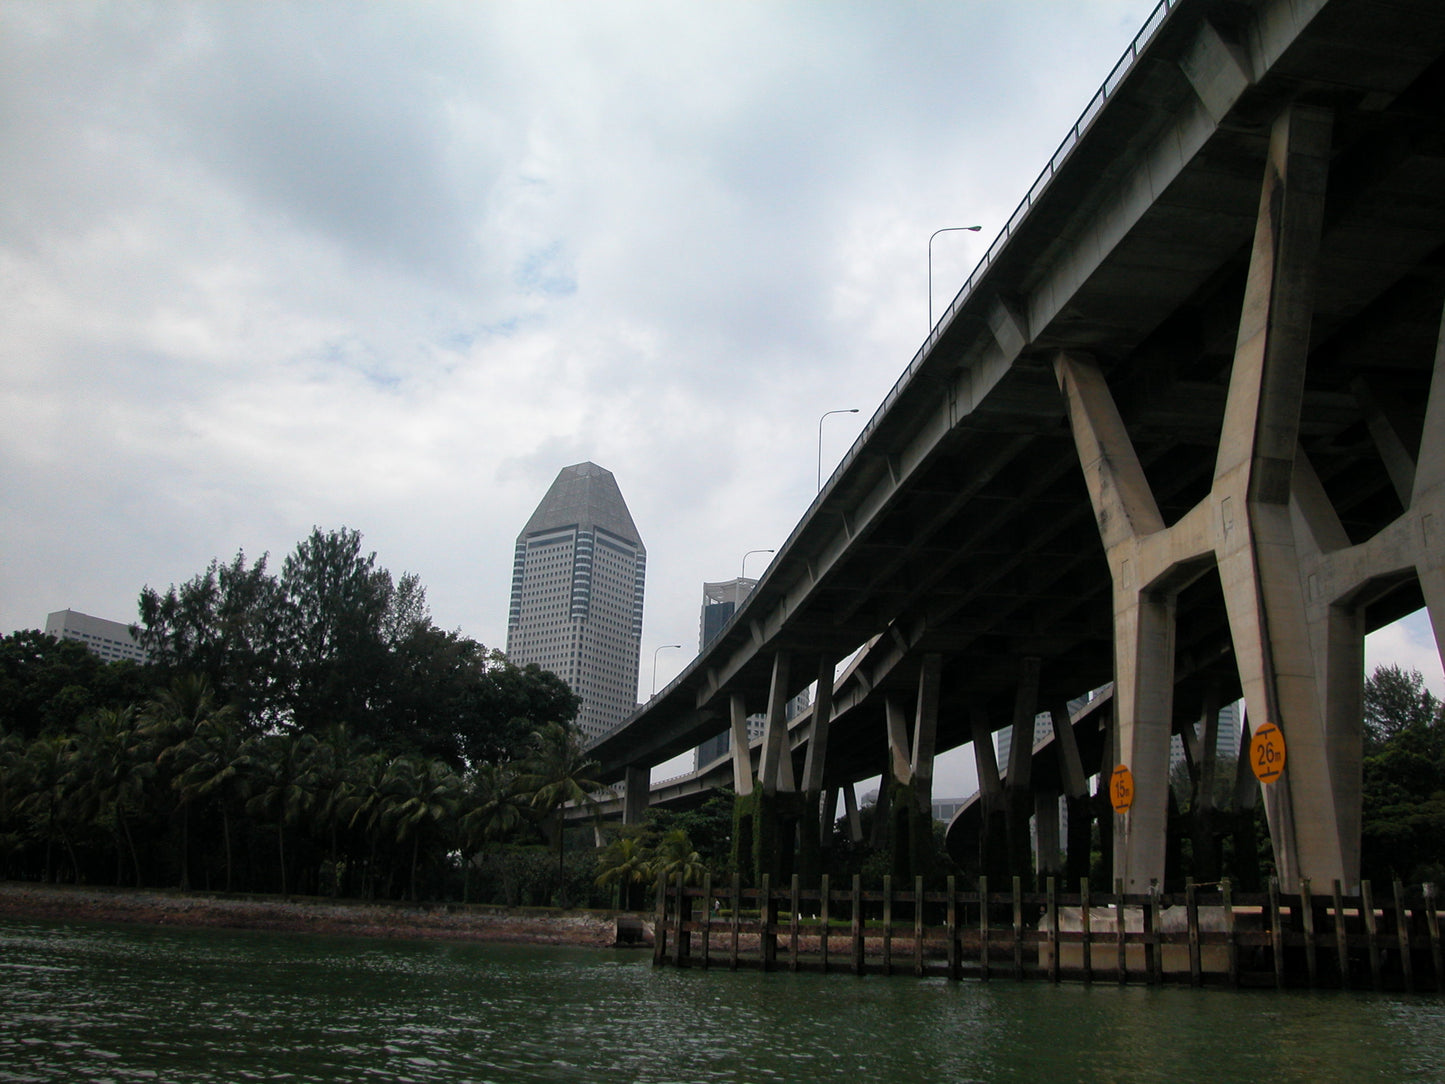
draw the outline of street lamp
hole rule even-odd
[[[746,561],[749,556],[756,554],[770,554],[775,553],[775,549],[755,549],[746,552],[743,556],[742,563],[742,568],[740,572],[740,580],[745,579],[745,575]],[[742,590],[740,585],[739,590]]]
[[[818,424],[818,447],[817,486],[819,493],[821,490],[821,463],[822,441],[822,427],[823,421],[828,415],[846,413],[859,413],[859,408],[829,410],[820,416]]]
[[[949,227],[936,230],[930,236],[928,244],[928,297],[929,319],[929,332],[931,333],[934,326],[932,314],[932,286],[931,255],[933,239],[940,233],[957,231],[978,232],[982,226],[975,225],[967,227]]]
[[[658,655],[661,650],[672,648],[681,648],[682,644],[668,644],[666,645],[661,645],[654,650],[654,661],[652,679],[652,687],[651,696],[655,696],[656,692],[656,682]]]

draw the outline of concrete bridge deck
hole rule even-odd
[[[1359,695],[1329,676],[1359,669],[1362,634],[1431,602],[1438,635],[1445,620],[1439,513],[1445,442],[1439,352],[1445,262],[1445,7],[1434,0],[1180,0],[1158,10],[783,546],[728,629],[665,690],[591,748],[608,780],[673,757],[728,726],[732,712],[772,710],[868,643],[867,659],[837,685],[824,755],[811,767],[801,746],[790,774],[804,790],[876,775],[898,762],[899,706],[936,721],[915,761],[1014,723],[1026,704],[1048,709],[1119,677],[1117,757],[1136,766],[1145,806],[1159,802],[1158,731],[1243,694],[1255,719],[1278,719],[1299,756],[1285,815],[1313,779],[1359,774],[1334,720]],[[1336,833],[1358,832],[1348,808]],[[1136,874],[1157,860],[1135,854]]]

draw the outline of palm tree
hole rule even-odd
[[[310,760],[317,741],[311,734],[269,734],[257,740],[242,760],[251,784],[251,796],[246,804],[249,812],[275,824],[277,832],[281,892],[284,896],[289,891],[286,849],[286,827],[300,820],[310,812],[315,796],[310,785]]]
[[[413,900],[418,899],[417,876],[422,844],[443,838],[454,827],[460,792],[460,780],[444,761],[402,756],[392,761],[385,786],[388,796],[383,819],[398,844],[411,843],[410,876],[410,893]]]
[[[203,794],[194,777],[190,783],[184,781],[194,757],[202,754],[202,747],[195,744],[194,739],[202,726],[213,721],[220,725],[231,726],[235,714],[230,707],[217,705],[208,676],[193,674],[180,674],[148,704],[144,712],[142,732],[152,738],[160,749],[156,765],[171,770],[169,785],[176,795],[180,830],[179,853],[179,887],[183,890],[189,889],[189,825],[191,804]],[[199,774],[204,778],[211,774],[210,767],[203,767]]]
[[[77,751],[74,738],[68,735],[49,734],[37,737],[27,745],[19,765],[20,797],[16,804],[16,810],[29,818],[36,832],[45,842],[45,881],[52,882],[55,878],[52,854],[54,841],[60,841],[70,857],[75,879],[79,880],[80,873],[72,838],[72,825],[77,777],[75,770]]]
[[[470,875],[472,867],[484,850],[487,842],[502,838],[517,828],[523,821],[529,800],[517,788],[515,774],[508,766],[490,763],[480,763],[470,773],[462,799],[465,810],[458,822],[458,840],[464,863],[464,902],[469,901]]]
[[[315,796],[314,821],[317,831],[325,834],[328,863],[331,871],[329,882],[333,896],[341,890],[342,874],[352,863],[342,861],[342,832],[349,827],[351,799],[359,783],[359,770],[370,743],[356,736],[345,722],[329,726],[320,738],[312,762],[311,780]]]
[[[92,817],[98,821],[114,818],[117,866],[116,883],[120,883],[125,849],[129,850],[136,886],[142,886],[143,875],[131,825],[133,818],[142,814],[146,807],[146,785],[155,772],[150,745],[132,708],[101,709],[87,718],[82,725],[77,752],[83,763],[83,772],[86,777],[83,789]]]
[[[666,833],[658,844],[651,866],[653,884],[659,882],[670,883],[681,876],[685,884],[701,884],[708,870],[693,847],[685,829],[678,828]]]
[[[564,907],[566,903],[564,852],[564,825],[565,807],[569,804],[580,804],[590,808],[596,804],[591,794],[602,786],[593,776],[598,766],[597,761],[586,756],[574,732],[560,723],[547,723],[533,734],[530,754],[524,762],[518,782],[522,792],[531,794],[531,806],[548,826],[550,835],[557,848],[560,892]]]
[[[612,840],[599,857],[598,863],[599,873],[595,882],[599,887],[616,886],[620,889],[621,903],[624,909],[632,910],[637,907],[636,890],[653,879],[654,854],[635,836],[620,836]]]
[[[189,741],[165,751],[173,756],[178,770],[172,781],[184,809],[197,800],[213,800],[221,816],[225,859],[225,889],[232,891],[234,869],[231,822],[236,803],[242,796],[242,766],[246,748],[242,733],[232,718],[213,715],[200,721]]]

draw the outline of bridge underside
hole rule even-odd
[[[1242,695],[1254,724],[1276,723],[1288,741],[1290,774],[1264,793],[1281,874],[1353,881],[1358,877],[1359,704],[1363,634],[1426,605],[1445,640],[1445,401],[1440,340],[1445,267],[1445,8],[1432,0],[1324,0],[1314,5],[1183,0],[1153,38],[936,330],[724,635],[662,695],[594,749],[610,776],[675,755],[728,726],[733,710],[770,711],[774,735],[757,768],[763,789],[818,791],[880,773],[926,786],[932,755],[1009,727],[1031,748],[1033,715],[1117,681],[1097,748],[1079,742],[1085,777],[1118,762],[1133,769],[1136,805],[1117,819],[1114,873],[1133,891],[1163,876],[1168,737]],[[780,705],[865,644],[868,648],[836,685],[822,729],[806,718],[785,747]],[[1001,766],[1012,790],[1032,787],[1029,760]]]

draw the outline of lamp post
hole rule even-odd
[[[823,421],[828,415],[846,413],[859,413],[859,408],[848,408],[825,411],[820,417],[818,424],[818,435],[817,486],[819,493],[821,490],[821,467],[822,433]]]
[[[668,644],[658,646],[654,651],[654,661],[652,677],[652,687],[651,696],[655,696],[656,692],[656,682],[658,655],[661,650],[672,648],[680,648],[682,644]]]
[[[929,333],[931,334],[934,326],[932,314],[932,285],[931,256],[933,239],[940,233],[957,231],[978,232],[982,226],[975,225],[967,227],[948,227],[937,230],[929,236],[928,247],[928,285]]]
[[[756,554],[770,554],[775,553],[775,549],[756,549],[747,551],[743,556],[739,580],[746,579],[745,573],[746,561],[749,556]],[[739,585],[739,592],[741,589],[741,585]]]

